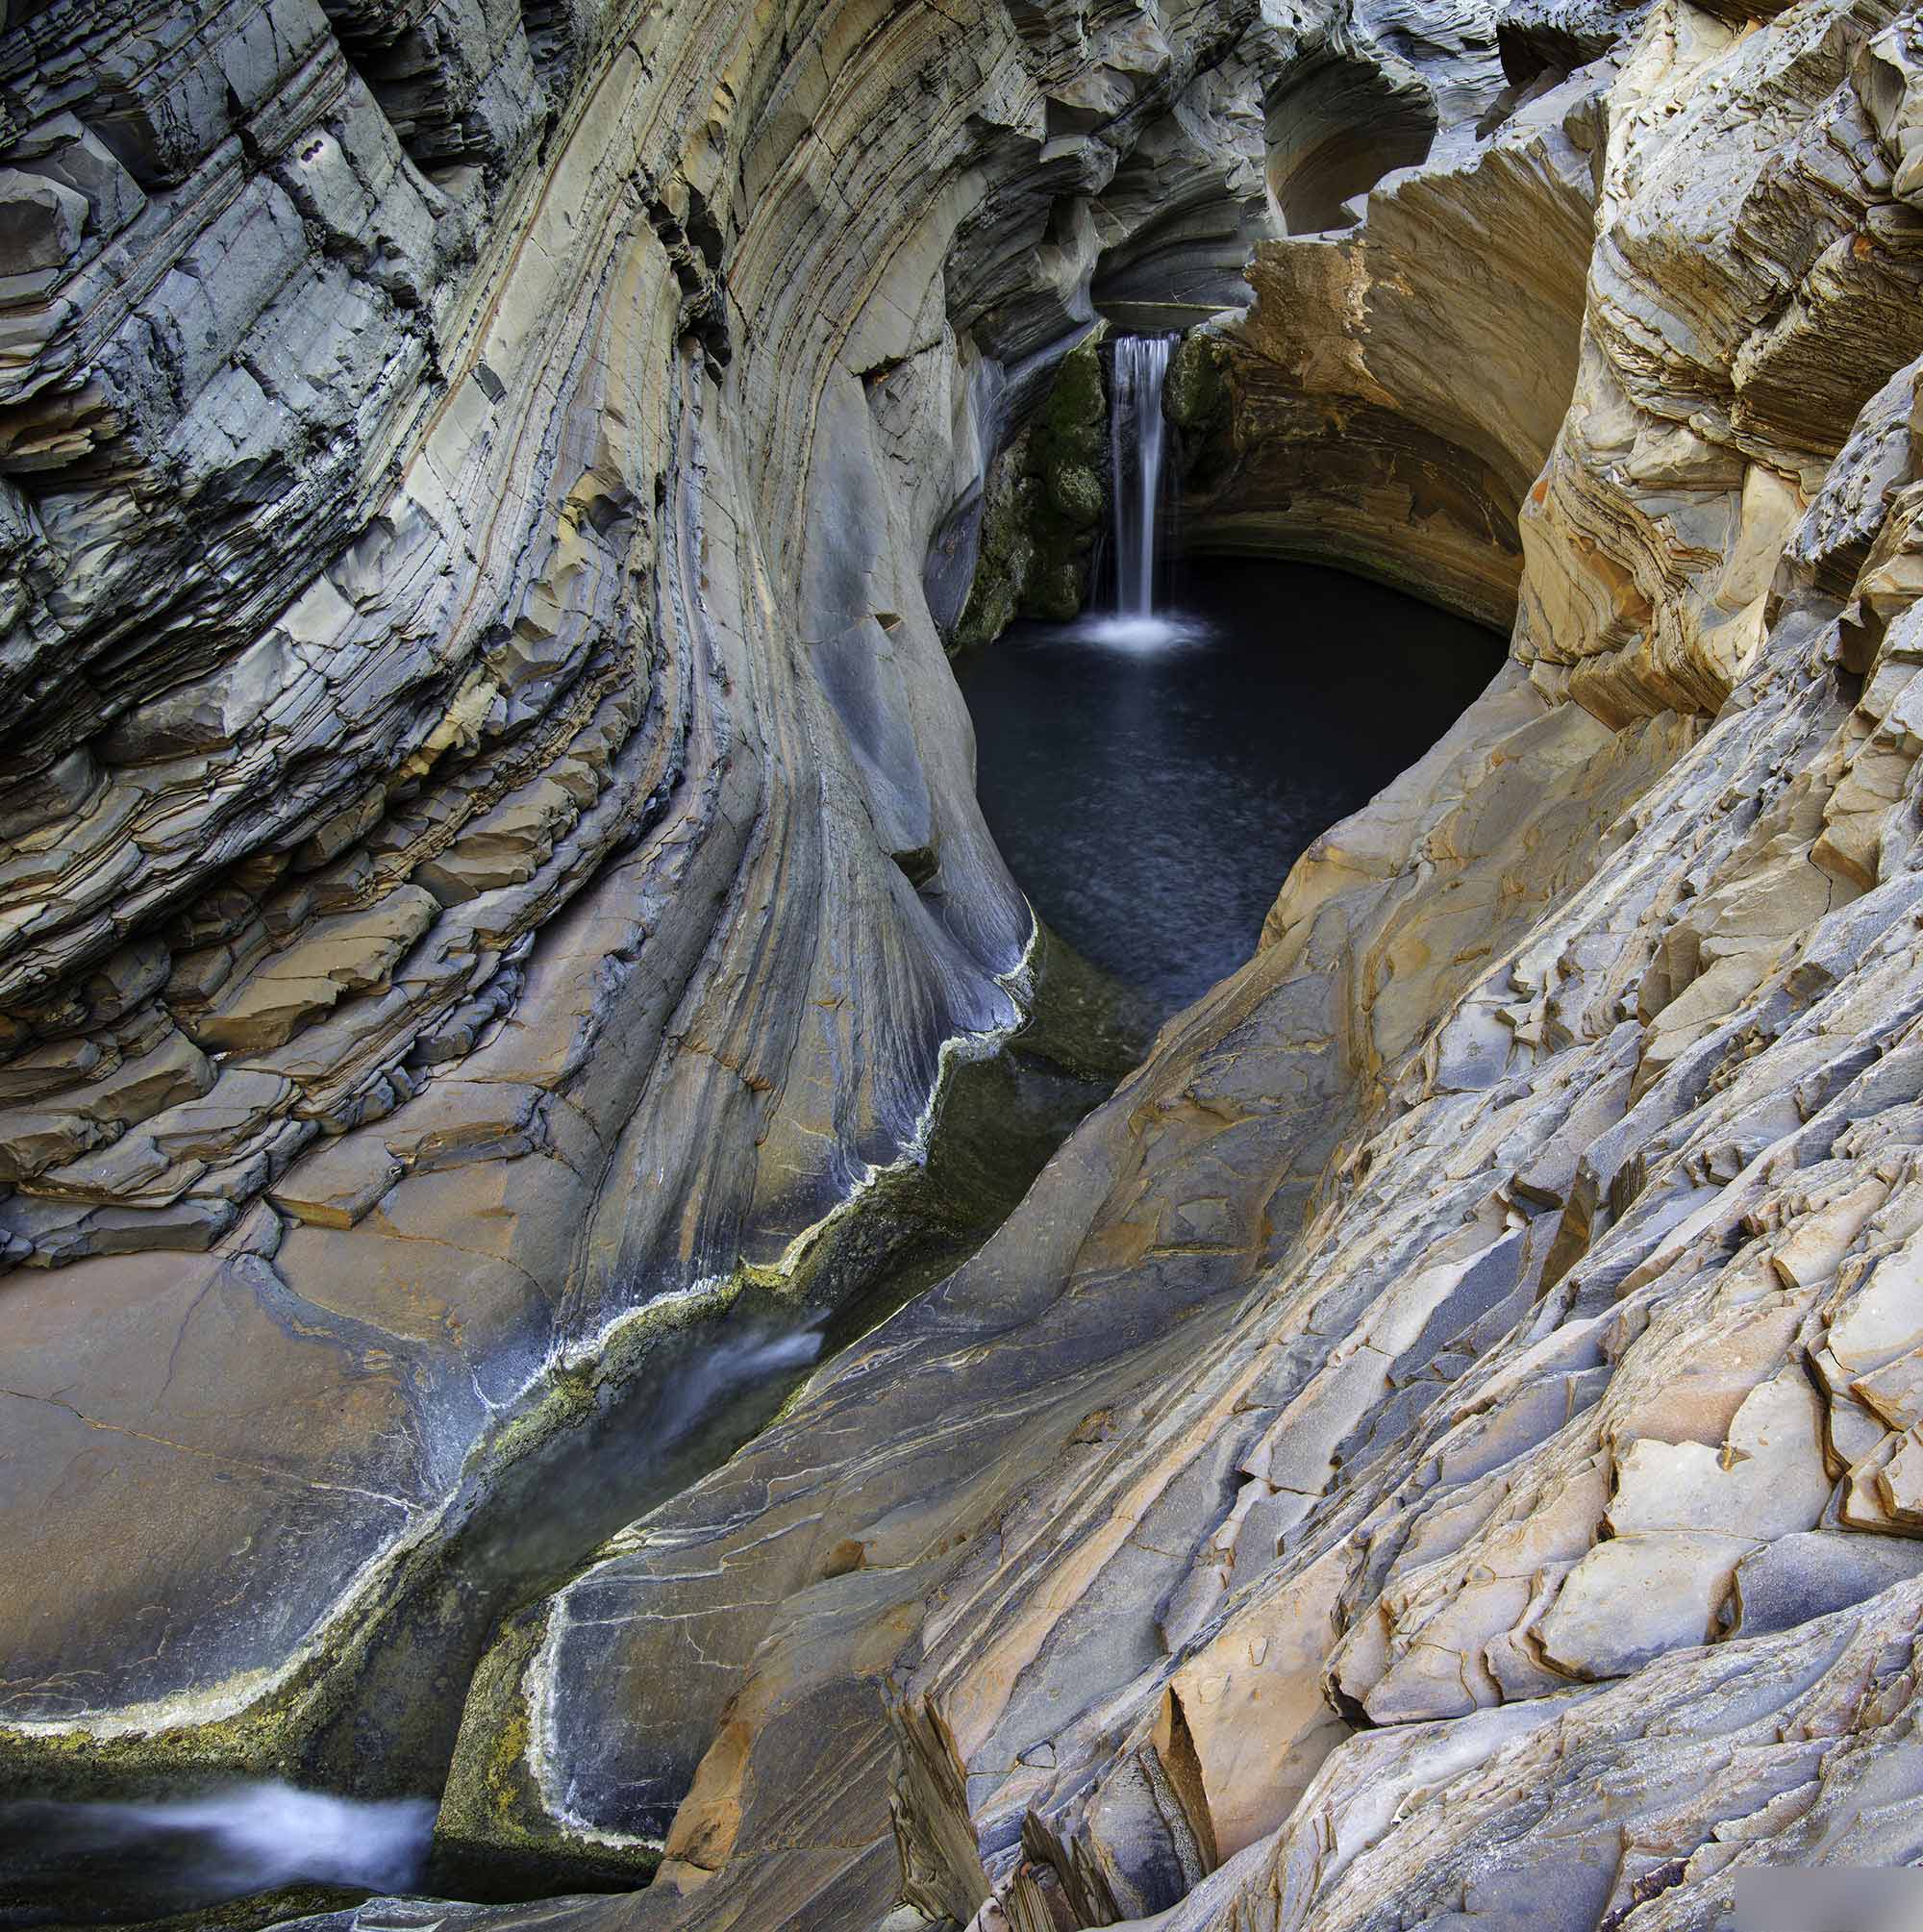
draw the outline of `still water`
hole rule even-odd
[[[978,790],[993,837],[1040,916],[1082,953],[1142,993],[1163,1017],[1188,1004],[1248,958],[1291,863],[1317,835],[1360,806],[1429,748],[1500,667],[1506,643],[1492,633],[1384,586],[1314,565],[1201,558],[1190,562],[1166,622],[1138,627],[1096,618],[1066,626],[1023,622],[956,665],[978,735]]]

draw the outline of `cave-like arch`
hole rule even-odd
[[[1297,63],[1266,103],[1269,192],[1275,215],[1287,235],[1311,234],[1353,226],[1361,218],[1360,199],[1386,174],[1426,159],[1438,125],[1429,93],[1414,80],[1400,83],[1360,54],[1329,44]]]

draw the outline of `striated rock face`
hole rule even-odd
[[[1175,401],[1187,437],[1188,488],[1183,535],[1195,548],[1338,561],[1507,629],[1512,616],[1522,559],[1516,517],[1557,435],[1575,377],[1613,61],[1601,59],[1513,104],[1485,54],[1483,89],[1435,96],[1446,120],[1411,148],[1398,132],[1409,106],[1383,82],[1337,95],[1342,141],[1325,166],[1361,169],[1363,188],[1390,169],[1369,199],[1366,224],[1355,229],[1349,206],[1320,205],[1312,220],[1287,221],[1292,239],[1261,244],[1251,267],[1256,308],[1186,341]],[[1335,55],[1303,49],[1280,112],[1288,128],[1344,71]]]
[[[453,1758],[438,1833],[447,1872],[661,1867],[643,1894],[507,1911],[378,1905],[309,1926],[1280,1928],[1710,1926],[1744,1868],[1915,1861],[1914,1638],[1923,1610],[1923,867],[1911,682],[1923,671],[1923,35],[1880,0],[1773,8],[1081,6],[220,9],[85,19],[64,0],[7,38],[10,403],[0,422],[13,555],[6,1092],[12,1502],[22,1562],[3,1590],[13,1763],[42,1782],[178,1761],[289,1765],[369,1788]],[[977,1256],[823,1367],[757,1439],[699,1480],[665,1451],[687,1392],[796,1341],[747,1324],[745,1281],[820,1301],[846,1290],[868,1219],[834,1212],[914,1148],[946,1042],[1012,1023],[1030,924],[972,810],[965,723],[941,659],[992,444],[1036,405],[1080,329],[1209,290],[1261,199],[1252,309],[1201,330],[1173,372],[1196,544],[1332,557],[1514,625],[1512,662],[1429,756],[1296,866],[1252,962],[1164,1032]],[[581,1566],[560,1551],[468,1674],[460,1596],[542,1454],[655,1365],[669,1495]]]
[[[1110,511],[1108,481],[1109,397],[1100,350],[1104,331],[1098,325],[1061,358],[1036,420],[1021,428],[989,465],[979,499],[960,511],[950,532],[974,518],[975,559],[967,601],[953,631],[952,647],[963,649],[992,641],[1018,614],[1065,621],[1082,611],[1091,589],[1096,534]]]
[[[1600,69],[1549,84],[1509,122],[1378,191],[1359,236],[1271,245],[1251,317],[1212,329],[1184,404],[1261,459],[1248,396],[1360,395],[1486,463],[1523,536],[1514,662],[1430,756],[1297,866],[1255,961],[1162,1034],[1147,1063],[1073,1137],[982,1255],[833,1364],[733,1463],[638,1522],[503,1640],[468,1703],[448,1832],[664,1849],[653,1889],[572,1922],[648,1927],[909,1922],[1004,1927],[1710,1926],[1745,1868],[1914,1861],[1913,1643],[1923,1607],[1918,1385],[1919,830],[1905,694],[1923,662],[1911,504],[1923,489],[1911,166],[1923,77],[1913,21],[1832,1],[1742,26],[1666,0]],[[1436,355],[1419,389],[1400,331],[1429,297],[1412,254],[1399,288],[1361,282],[1326,387],[1308,390],[1298,348],[1314,313],[1268,306],[1333,260],[1387,262],[1400,211],[1478,210],[1484,237],[1564,235],[1578,194],[1597,224],[1560,424],[1544,394],[1477,380],[1494,343],[1542,315],[1435,297]],[[1352,527],[1388,553],[1387,487],[1349,495]],[[1429,264],[1444,290],[1476,278],[1459,246]]]
[[[0,1589],[6,1756],[35,1787],[158,1763],[301,1766],[373,1784],[420,1782],[451,1742],[473,1616],[436,1567],[463,1538],[487,1545],[508,1472],[678,1360],[749,1280],[831,1301],[886,1264],[886,1242],[837,1215],[920,1148],[943,1058],[1015,1022],[1032,923],[975,811],[968,729],[920,585],[929,539],[985,467],[975,391],[1072,339],[1097,268],[1159,212],[1145,183],[1241,195],[1261,95],[1248,5],[897,8],[275,0],[55,1],[0,40],[0,691],[14,719],[0,760],[0,1229],[10,1578]]]

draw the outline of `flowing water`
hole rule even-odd
[[[1115,535],[1117,615],[1143,619],[1152,614],[1165,424],[1162,410],[1162,394],[1173,339],[1165,337],[1122,337],[1114,344],[1111,383],[1111,444]]]
[[[903,1211],[886,1275],[840,1311],[778,1309],[747,1294],[720,1324],[663,1339],[633,1376],[600,1391],[587,1418],[490,1478],[374,1645],[337,1728],[307,1742],[304,1768],[327,1785],[421,1792],[437,1788],[461,1708],[444,1686],[462,1682],[502,1616],[562,1579],[613,1528],[714,1466],[764,1420],[814,1362],[972,1250],[1008,1211],[1053,1146],[1139,1050],[1136,1006],[1157,1017],[1188,1003],[1245,959],[1288,865],[1316,833],[1357,806],[1434,741],[1502,660],[1493,636],[1382,587],[1310,566],[1214,562],[1192,571],[1181,610],[1157,608],[1166,434],[1161,399],[1174,338],[1118,339],[1111,384],[1116,611],[1073,626],[1020,625],[959,668],[978,730],[980,792],[993,833],[1042,918],[1119,987],[1053,949],[1041,1016],[1008,1049],[952,1081],[928,1168]],[[122,1920],[299,1884],[376,1891],[495,1876],[429,1865],[435,1804],[430,1798],[351,1798],[259,1781],[158,1801],[0,1804],[0,1925]]]
[[[1004,1218],[1068,1131],[1139,1057],[1146,1041],[1129,997],[1043,935],[1035,955],[1036,1009],[1029,1022],[992,1057],[957,1063],[939,1095],[925,1167],[906,1170],[874,1192],[848,1254],[803,1307],[751,1288],[723,1317],[662,1333],[638,1364],[585,1392],[580,1415],[515,1459],[494,1464],[374,1633],[334,1724],[308,1734],[287,1769],[311,1784],[209,1782],[156,1796],[145,1784],[104,1802],[31,1796],[0,1804],[0,1927],[144,1922],[169,1914],[167,1932],[199,1932],[219,1902],[297,1888],[303,1896],[260,1908],[271,1919],[388,1889],[490,1901],[633,1887],[635,1875],[582,1858],[484,1860],[430,1842],[466,1680],[501,1619],[572,1575],[613,1530],[697,1479],[761,1428],[808,1371],[924,1287],[952,1271]]]
[[[1320,832],[1355,810],[1434,743],[1501,665],[1505,645],[1493,633],[1386,587],[1314,565],[1201,558],[1188,564],[1181,611],[1162,613],[1147,641],[1103,618],[1067,626],[1022,622],[956,666],[977,728],[979,796],[999,847],[1042,918],[1088,959],[1139,991],[1164,1016],[1187,1005],[1249,957],[1290,864]]]
[[[405,1890],[424,1872],[436,1807],[430,1800],[356,1801],[274,1782],[252,1782],[165,1802],[41,1803],[29,1801],[0,1806],[0,1857],[7,1861],[9,1901],[0,1923],[28,1925],[79,1909],[87,1918],[146,1917],[189,1909],[218,1897],[261,1892],[303,1881],[371,1891]]]

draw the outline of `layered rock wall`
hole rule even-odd
[[[14,1580],[1,1591],[10,1751],[30,1781],[164,1759],[292,1766],[315,1736],[358,1777],[420,1779],[436,1746],[379,1769],[399,1691],[352,1687],[417,1621],[437,1561],[528,1451],[612,1400],[669,1335],[722,1313],[746,1278],[843,1292],[839,1211],[919,1148],[944,1055],[1011,1024],[1031,922],[975,812],[967,723],[920,590],[922,553],[986,457],[969,393],[986,367],[1066,339],[1100,253],[1090,203],[1144,139],[1185,127],[1190,178],[1247,75],[1233,58],[1254,8],[734,6],[63,2],[35,12],[0,41],[0,163],[10,245],[0,470],[7,560],[0,925],[0,1226],[14,1273],[0,1303]],[[1104,216],[1113,242],[1147,216],[1135,203]]]
[[[1909,337],[1915,24],[1835,0],[1744,27],[1668,0],[1586,87],[1596,235],[1566,414],[1477,386],[1482,345],[1457,370],[1448,437],[1509,464],[1527,541],[1514,662],[1429,758],[1300,862],[1250,966],[1164,1031],[1147,1064],[1075,1135],[983,1255],[822,1372],[775,1428],[529,1617],[516,1657],[468,1710],[462,1761],[519,1765],[502,1806],[513,1828],[664,1842],[662,1876],[608,1924],[875,1923],[901,1897],[918,1921],[1001,1926],[1710,1925],[1744,1867],[1913,1862],[1913,1652],[1923,1561],[1913,1480],[1918,832],[1909,688],[1919,345]],[[1485,166],[1441,157],[1436,196],[1513,187],[1501,233],[1557,233],[1571,183],[1511,161],[1540,134],[1494,128]],[[1391,342],[1403,289],[1362,303],[1363,355]],[[1421,174],[1386,187],[1351,247],[1427,189]],[[1828,350],[1807,385],[1772,373],[1802,364],[1821,314]],[[1560,81],[1536,96],[1559,138],[1572,108]],[[1259,354],[1261,305],[1224,357]]]
[[[82,16],[68,0],[9,30],[10,395],[3,429],[12,591],[9,1149],[11,1444],[21,1560],[6,1592],[12,1760],[42,1784],[195,1759],[377,1783],[437,1762],[422,1683],[455,1744],[442,1848],[662,1868],[636,1896],[507,1913],[375,1905],[358,1923],[895,1927],[1705,1925],[1744,1866],[1914,1861],[1913,1640],[1923,1604],[1918,1212],[1918,406],[1923,52],[1914,19],[1871,0],[1609,11],[1069,7],[231,8]],[[1513,662],[1430,755],[1294,868],[1255,960],[1164,1033],[977,1258],[823,1367],[764,1433],[506,1622],[470,1681],[418,1634],[451,1612],[435,1553],[486,1542],[506,1473],[744,1280],[835,1275],[810,1232],[913,1144],[945,1042],[1008,1022],[1029,921],[981,832],[921,564],[985,469],[984,394],[1086,325],[1102,277],[1214,262],[1244,217],[1254,129],[1287,237],[1258,251],[1253,313],[1211,326],[1178,377],[1206,541],[1336,558],[1514,624]],[[387,1659],[436,1664],[392,1695]]]
[[[1390,581],[1506,630],[1513,615],[1522,561],[1517,516],[1555,439],[1574,386],[1605,130],[1601,102],[1614,72],[1606,58],[1511,110],[1486,88],[1449,97],[1458,118],[1423,143],[1425,165],[1397,167],[1411,156],[1394,143],[1398,99],[1383,91],[1347,102],[1349,138],[1360,152],[1376,122],[1387,124],[1368,167],[1387,173],[1368,198],[1366,223],[1325,209],[1322,232],[1260,245],[1251,267],[1256,307],[1188,339],[1177,406],[1186,434],[1183,540],[1193,549],[1328,560]],[[1309,88],[1334,57],[1304,52]]]

